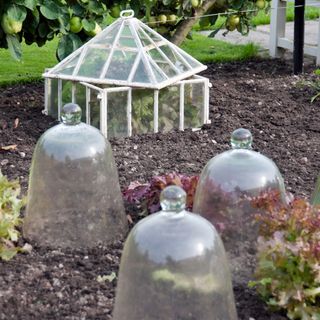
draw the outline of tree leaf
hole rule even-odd
[[[12,57],[17,60],[21,60],[22,52],[21,48],[21,44],[17,35],[8,35],[7,33],[6,38],[8,45],[8,47]]]
[[[82,42],[80,38],[75,34],[67,34],[69,35],[64,35],[60,40],[58,46],[57,52],[57,56],[60,61],[62,60],[77,49],[82,45]]]
[[[82,21],[82,25],[85,31],[86,30],[88,32],[93,31],[95,28],[95,23],[94,21],[90,21],[86,19],[83,19]]]
[[[88,4],[88,8],[89,10],[90,11],[98,15],[99,15],[103,14],[106,10],[106,9],[105,5],[95,0],[90,0]]]
[[[15,0],[15,3],[23,6],[31,10],[32,11],[36,8],[37,2],[37,0]]]
[[[58,18],[60,16],[61,12],[60,7],[54,2],[50,0],[45,0],[43,4],[40,8],[40,11],[44,17],[50,20],[54,20]]]
[[[27,12],[25,7],[13,4],[7,9],[7,12],[8,18],[14,21],[18,21],[21,22],[25,20],[27,13]]]

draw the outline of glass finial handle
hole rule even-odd
[[[61,122],[67,125],[76,125],[80,123],[81,122],[82,112],[80,106],[74,103],[69,103],[65,105],[64,105],[62,109],[61,116]]]
[[[170,186],[165,188],[162,192],[160,196],[160,203],[163,211],[178,212],[180,212],[185,209],[186,205],[186,197],[187,199],[186,193],[181,187],[175,186]]]
[[[231,143],[232,149],[252,149],[252,135],[250,131],[246,129],[242,128],[241,128],[234,130],[231,136]]]

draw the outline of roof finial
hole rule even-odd
[[[130,9],[131,10],[124,10],[120,12],[120,16],[122,19],[126,19],[134,17],[134,11]]]

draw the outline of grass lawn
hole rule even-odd
[[[9,51],[4,49],[0,49],[0,86],[21,82],[27,82],[41,79],[42,74],[46,68],[54,66],[57,62],[55,55],[55,51],[57,46],[58,40],[56,39],[39,48],[36,44],[29,46],[23,44],[23,60],[20,62],[15,61],[10,55]],[[201,35],[194,35],[194,40],[186,40],[182,46],[183,49],[197,59],[204,63],[215,62],[222,62],[240,60],[244,60],[257,55],[258,48],[252,44],[244,45],[236,45],[228,44],[222,41],[211,39]]]
[[[35,44],[28,46],[23,43],[23,57],[21,62],[14,60],[7,49],[0,49],[0,85],[5,85],[20,82],[28,82],[40,79],[42,74],[46,68],[54,66],[57,62],[55,54],[56,49],[58,41],[56,39],[48,43],[43,47],[39,47]]]
[[[226,62],[233,61],[246,60],[257,56],[258,52],[258,46],[253,44],[239,45],[230,44],[223,41],[213,39],[199,34],[193,35],[193,40],[185,40],[181,47],[187,52],[200,61],[204,63],[217,62]]]

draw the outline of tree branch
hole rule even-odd
[[[177,45],[180,45],[185,39],[198,19],[196,18],[202,16],[209,10],[213,7],[216,2],[216,0],[208,0],[203,3],[203,5],[195,10],[195,12],[194,17],[183,20],[178,26],[170,41]]]

